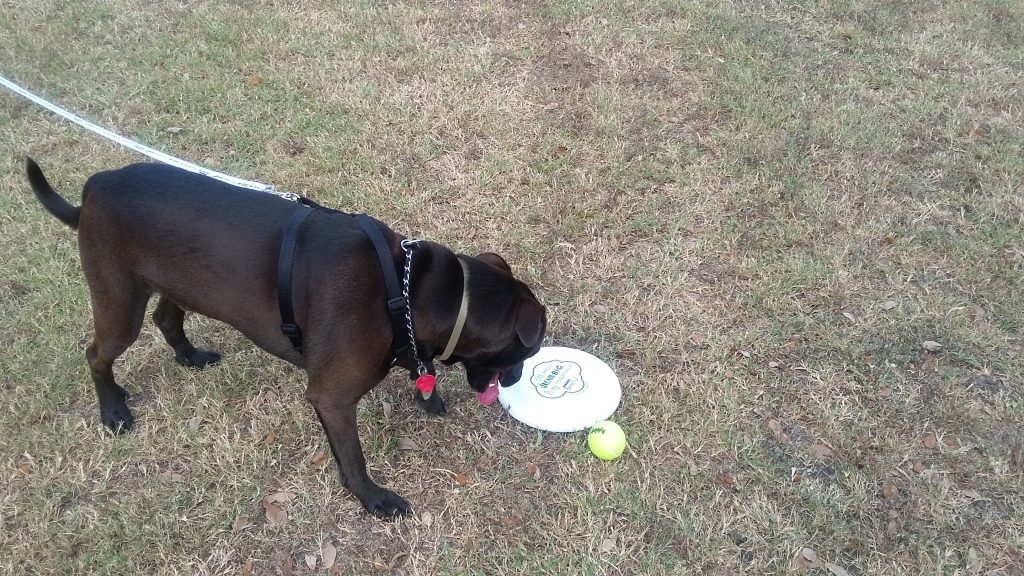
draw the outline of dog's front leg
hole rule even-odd
[[[369,477],[358,434],[356,407],[361,396],[375,384],[353,386],[353,382],[319,379],[311,376],[306,396],[316,411],[327,437],[343,483],[361,502],[368,511],[378,517],[388,519],[411,514],[410,504],[397,494],[378,485]],[[354,390],[359,390],[354,394],[349,394]]]
[[[428,398],[424,398],[422,393],[418,389],[414,389],[414,398],[417,404],[427,413],[433,415],[447,415],[446,406],[439,392],[435,389]]]

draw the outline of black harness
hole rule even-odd
[[[302,332],[295,319],[293,306],[292,279],[298,232],[305,219],[317,209],[330,213],[345,214],[339,211],[326,208],[306,198],[301,198],[297,201],[302,205],[292,214],[286,226],[280,247],[277,275],[277,286],[278,302],[282,321],[281,331],[291,342],[296,351],[302,354]],[[372,242],[379,261],[385,282],[387,294],[387,307],[393,334],[393,353],[395,362],[410,351],[409,336],[405,326],[410,305],[403,293],[390,248],[378,224],[366,214],[347,214],[352,217]]]

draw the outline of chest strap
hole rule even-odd
[[[408,333],[406,327],[406,316],[409,312],[409,303],[403,294],[391,250],[376,222],[366,214],[358,214],[353,217],[372,242],[379,261],[385,282],[387,298],[387,306],[393,334],[393,352],[395,361],[410,351],[410,347]]]
[[[293,271],[297,240],[298,230],[305,219],[317,209],[303,205],[294,211],[286,226],[280,248],[277,273],[277,291],[279,308],[282,322],[281,331],[291,342],[294,348],[301,354],[302,350],[302,339],[301,330],[297,324],[294,316],[292,286]]]

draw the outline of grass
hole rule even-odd
[[[23,155],[36,157],[57,189],[73,197],[91,173],[140,159],[5,94],[0,102],[0,468],[0,571],[13,574],[249,574],[313,573],[304,560],[331,542],[341,574],[825,574],[797,558],[803,547],[850,574],[1021,574],[1024,568],[1022,344],[1024,255],[1023,3],[1017,2],[558,2],[520,3],[111,2],[27,2],[0,7],[2,73],[88,117],[175,155],[309,196],[329,205],[377,215],[401,232],[440,241],[460,251],[500,251],[549,306],[549,342],[584,348],[611,362],[623,381],[624,399],[617,416],[631,441],[626,456],[608,465],[588,455],[582,434],[540,434],[476,403],[458,371],[441,378],[451,415],[434,419],[418,412],[398,375],[374,390],[361,405],[360,427],[372,475],[411,500],[417,516],[393,524],[372,520],[339,484],[315,416],[303,399],[304,375],[261,352],[229,328],[196,316],[186,324],[197,343],[225,353],[222,366],[199,373],[179,368],[151,325],[116,368],[140,424],[130,435],[114,440],[102,432],[82,353],[92,334],[88,296],[78,265],[74,234],[40,210],[23,180]],[[281,525],[266,522],[260,499],[283,490],[294,494]],[[415,438],[421,450],[400,450],[401,438]],[[937,353],[921,349],[927,339],[944,344]]]

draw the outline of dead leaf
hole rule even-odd
[[[501,519],[501,524],[506,528],[517,528],[523,526],[525,522],[523,517],[517,515],[513,515]]]
[[[798,550],[794,559],[797,566],[802,569],[823,568],[824,564],[820,559],[816,551],[810,548],[803,548]]]
[[[266,504],[270,504],[286,502],[290,502],[296,497],[295,493],[284,491],[280,491],[264,497],[263,502]]]
[[[282,576],[294,576],[294,559],[289,555],[282,563],[280,567]]]
[[[540,471],[539,466],[532,462],[529,462],[526,467],[526,470],[529,476],[533,477],[536,481],[540,479]]]
[[[287,512],[275,504],[271,503],[267,503],[264,505],[265,509],[265,514],[267,521],[274,525],[279,525],[283,523],[287,520]]]
[[[248,527],[252,524],[251,520],[245,516],[239,516],[235,521],[233,525],[233,531],[240,531]]]
[[[317,559],[315,555],[311,554],[305,554],[304,559],[307,566],[311,569],[315,569],[317,563]]]
[[[173,134],[177,134],[181,132],[182,128],[181,127],[173,126],[174,127],[169,127],[165,129],[166,132],[173,135]]]
[[[979,139],[984,137],[990,132],[991,128],[989,124],[983,121],[979,121],[972,125],[970,130],[969,135],[972,139]]]
[[[321,451],[315,453],[311,459],[311,463],[316,466],[324,466],[328,461],[328,457],[326,453]]]
[[[885,310],[891,310],[897,307],[898,306],[897,302],[892,300],[888,300],[882,304],[882,308]]]
[[[454,481],[460,486],[465,486],[469,483],[469,479],[467,475],[462,473],[457,473],[454,477]]]
[[[858,322],[855,316],[851,313],[847,312],[843,312],[843,316],[849,321],[854,324]]]
[[[616,544],[614,535],[613,537],[603,539],[600,546],[600,551],[604,553],[610,552],[614,549]]]
[[[937,444],[937,438],[934,432],[929,432],[923,435],[922,440],[923,445],[927,448],[932,449],[936,448]]]
[[[197,432],[203,419],[203,417],[200,413],[189,420],[189,427],[192,432]]]
[[[321,552],[324,568],[329,569],[335,564],[337,556],[337,550],[335,546],[329,542],[324,542],[322,546]]]
[[[835,564],[825,562],[824,564],[826,568],[836,576],[849,576],[849,572],[845,569]]]
[[[254,87],[258,85],[263,81],[261,75],[253,73],[245,79],[245,84],[250,87]]]
[[[21,464],[17,468],[17,475],[23,478],[28,476],[31,471],[31,464],[26,462]]]
[[[253,564],[251,559],[247,559],[243,565],[240,572],[241,576],[251,576],[253,569]]]
[[[398,564],[401,560],[409,555],[405,552],[399,552],[394,555],[391,559],[388,564],[388,569],[393,570]]]
[[[768,361],[768,367],[774,369],[779,367],[780,365],[780,363],[774,361],[770,361],[769,363]]]
[[[269,431],[271,432],[267,433],[263,439],[263,442],[268,445],[272,444],[276,438],[276,432],[274,431]]]
[[[958,449],[959,445],[955,437],[951,433],[943,436],[943,442],[949,449],[954,450]]]
[[[960,492],[964,495],[974,500],[986,500],[980,493],[973,489],[965,489]]]
[[[429,528],[432,524],[434,519],[432,513],[428,511],[421,513],[421,521],[425,527]]]
[[[892,481],[886,481],[883,485],[883,489],[882,491],[883,495],[887,500],[891,500],[896,497],[900,493],[897,487]]]
[[[175,482],[183,480],[183,475],[167,470],[159,473],[157,476],[162,481],[171,482]]]
[[[788,445],[791,441],[788,435],[784,432],[780,421],[775,419],[768,420],[768,426],[777,441],[784,445]]]
[[[823,462],[827,461],[833,457],[833,450],[827,446],[823,444],[819,443],[815,443],[812,448],[817,458]]]
[[[983,561],[977,549],[969,546],[967,554],[967,563],[966,567],[969,572],[974,573],[981,572],[983,565]]]
[[[390,420],[393,412],[393,407],[391,403],[387,401],[382,401],[382,410],[386,420]]]
[[[737,350],[738,354],[749,360],[752,356],[752,354],[750,351],[744,350]]]
[[[876,392],[876,396],[880,399],[885,399],[891,397],[891,389],[887,387],[880,387]]]
[[[724,371],[724,373],[725,378],[732,379],[734,375],[732,371],[728,369]]]
[[[277,402],[277,396],[275,392],[269,390],[262,394],[262,399],[263,403],[269,406],[274,406]]]
[[[921,344],[922,348],[930,352],[936,352],[944,346],[940,343],[935,341],[928,340],[930,341],[925,341]]]
[[[387,564],[379,555],[374,558],[373,562],[373,566],[376,570],[385,571],[389,569]]]
[[[913,463],[913,467],[912,468],[915,473],[920,474],[925,470],[925,466],[923,462],[919,460]]]
[[[420,450],[421,448],[417,442],[410,438],[406,437],[403,437],[398,439],[398,448],[401,450]]]
[[[896,519],[890,519],[887,524],[886,529],[886,535],[890,537],[896,535],[899,530],[899,521]]]
[[[702,333],[694,332],[689,336],[689,340],[693,345],[697,346],[701,346],[706,342],[706,338]]]

